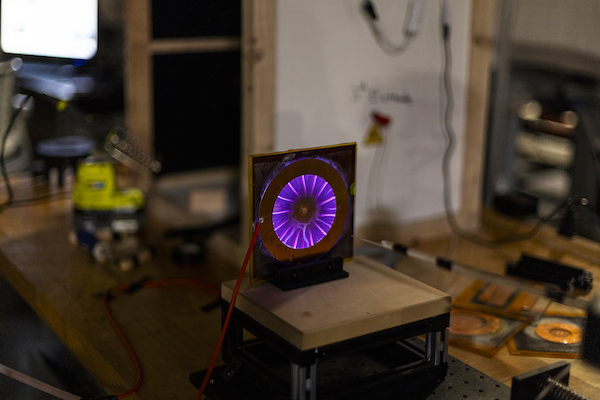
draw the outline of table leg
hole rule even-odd
[[[428,332],[426,335],[426,355],[427,361],[435,366],[447,361],[448,343],[448,334],[447,329],[443,331],[438,331]]]
[[[291,400],[307,400],[307,390],[308,392],[308,400],[316,400],[317,365],[316,361],[308,367],[301,367],[293,362],[291,365],[292,366],[291,373],[291,391],[292,393]],[[309,371],[309,376],[307,376],[307,368]]]

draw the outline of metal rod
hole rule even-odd
[[[36,389],[51,395],[60,399],[67,400],[81,400],[81,397],[72,394],[55,387],[31,377],[13,369],[2,364],[0,364],[0,373]]]
[[[317,398],[316,394],[317,386],[317,362],[315,359],[314,365],[313,363],[310,367],[310,388],[309,390],[310,400],[316,400]]]
[[[546,387],[535,400],[541,400],[548,397],[549,398],[563,400],[588,400],[588,398],[576,392],[572,389],[565,385],[549,377],[545,381]]]

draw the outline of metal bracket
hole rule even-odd
[[[243,366],[242,362],[235,358],[227,365],[227,366],[223,371],[221,375],[224,380],[228,382],[231,381],[239,369]]]

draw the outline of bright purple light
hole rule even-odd
[[[329,183],[317,175],[300,175],[288,182],[278,195],[274,203],[272,218],[274,230],[280,241],[287,246],[294,249],[302,249],[310,247],[317,243],[325,237],[333,224],[336,214],[336,197]]]

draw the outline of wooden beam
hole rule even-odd
[[[464,151],[462,155],[463,163],[463,170],[461,194],[461,205],[458,215],[458,220],[464,228],[473,228],[480,224],[481,218],[484,161],[488,115],[488,105],[490,74],[490,68],[494,49],[493,42],[495,23],[496,0],[472,0],[471,37],[468,87],[467,96],[467,113]]]
[[[243,18],[242,35],[242,63],[243,131],[243,150],[244,164],[248,155],[252,154],[269,152],[273,151],[274,131],[275,88],[275,42],[276,38],[275,25],[275,0],[243,0],[242,5]]]
[[[149,48],[151,36],[151,5],[149,0],[125,0],[124,5],[124,53],[125,103],[126,127],[138,140],[141,148],[148,153],[153,153],[153,95],[152,72],[152,60]]]
[[[239,51],[241,46],[241,41],[239,37],[208,37],[206,38],[187,38],[165,39],[156,39],[150,42],[149,49],[152,54],[171,54],[194,53],[219,52],[230,51]]]
[[[248,155],[273,152],[274,145],[275,82],[276,0],[242,0],[242,155],[240,176],[241,182],[241,205],[248,204]],[[244,245],[249,241],[248,230],[249,212],[246,207],[242,205],[242,228],[241,238]]]

